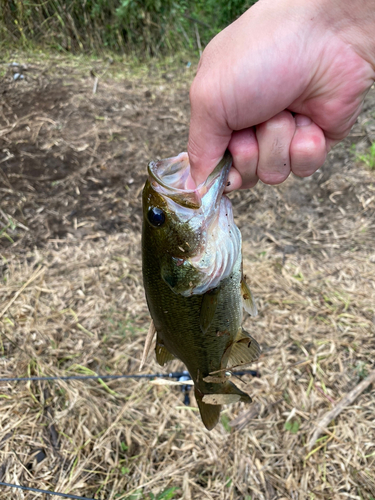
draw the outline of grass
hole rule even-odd
[[[108,77],[119,82],[129,79],[152,79],[153,83],[166,83],[163,75],[178,68],[184,69],[189,74],[193,75],[199,60],[199,54],[188,51],[179,51],[172,54],[161,56],[157,58],[146,58],[141,60],[133,54],[116,54],[110,51],[103,50],[102,54],[87,54],[83,53],[78,55],[69,52],[59,53],[52,49],[46,48],[31,43],[28,47],[22,48],[12,45],[6,45],[2,47],[2,64],[0,64],[0,78],[6,77],[9,73],[8,64],[15,62],[32,66],[36,60],[43,65],[47,74],[54,75],[54,67],[62,65],[69,70],[80,69],[77,75],[80,79],[85,68],[88,74],[93,67],[98,66],[98,76]],[[71,71],[71,77],[74,78],[75,74]]]
[[[366,153],[357,155],[357,159],[361,161],[363,163],[371,170],[375,169],[375,142],[373,142]]]

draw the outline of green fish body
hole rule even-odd
[[[149,176],[143,191],[143,220],[142,243],[143,281],[148,305],[153,322],[150,333],[157,332],[156,349],[157,361],[162,365],[175,357],[185,364],[194,382],[195,394],[203,422],[207,429],[212,429],[218,421],[222,404],[239,401],[250,402],[251,398],[228,380],[229,370],[249,363],[258,358],[260,351],[258,343],[241,327],[243,306],[251,314],[256,315],[256,310],[251,293],[242,275],[241,234],[233,220],[231,203],[223,193],[232,161],[231,154],[227,152],[214,171],[202,185],[193,190],[185,189],[190,170],[187,154],[182,153],[176,157],[150,163],[148,168]]]

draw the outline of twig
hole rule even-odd
[[[344,396],[341,400],[333,409],[326,413],[317,425],[317,428],[314,433],[307,446],[307,447],[310,452],[317,440],[332,420],[333,420],[348,406],[353,403],[356,398],[373,383],[375,382],[375,370],[370,373],[368,377],[358,384],[354,389]]]
[[[1,318],[18,297],[30,283],[31,283],[44,271],[44,267],[41,266],[43,265],[39,265],[37,269],[32,275],[28,281],[20,288],[9,302],[5,307],[0,313],[0,318]]]
[[[208,24],[198,19],[196,19],[186,14],[185,13],[183,17],[187,19],[193,21],[191,22],[197,23],[209,29],[211,29],[211,26]]]
[[[18,226],[23,229],[27,231],[29,231],[29,228],[25,226],[16,219],[15,218],[8,215],[0,208],[0,213],[9,225],[10,223],[11,225],[12,221],[15,226]]]
[[[199,31],[196,23],[195,25],[195,29],[197,44],[199,51],[200,58],[202,55],[202,48],[200,38]]]
[[[98,85],[99,78],[97,77],[95,77],[93,89],[93,94],[96,94]]]

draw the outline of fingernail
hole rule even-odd
[[[306,126],[311,125],[312,121],[310,118],[304,115],[296,115],[295,120],[297,126]]]

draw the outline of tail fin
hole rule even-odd
[[[203,423],[208,430],[212,430],[216,425],[218,423],[221,409],[221,405],[217,405],[207,404],[202,401],[203,395],[195,387],[195,395],[198,406]]]
[[[220,387],[220,393],[208,394],[203,395],[196,387],[195,390],[195,395],[198,405],[203,423],[208,430],[212,430],[216,425],[218,423],[222,404],[231,404],[239,401],[247,403],[250,403],[252,400],[250,396],[241,390],[231,382],[228,381]]]

